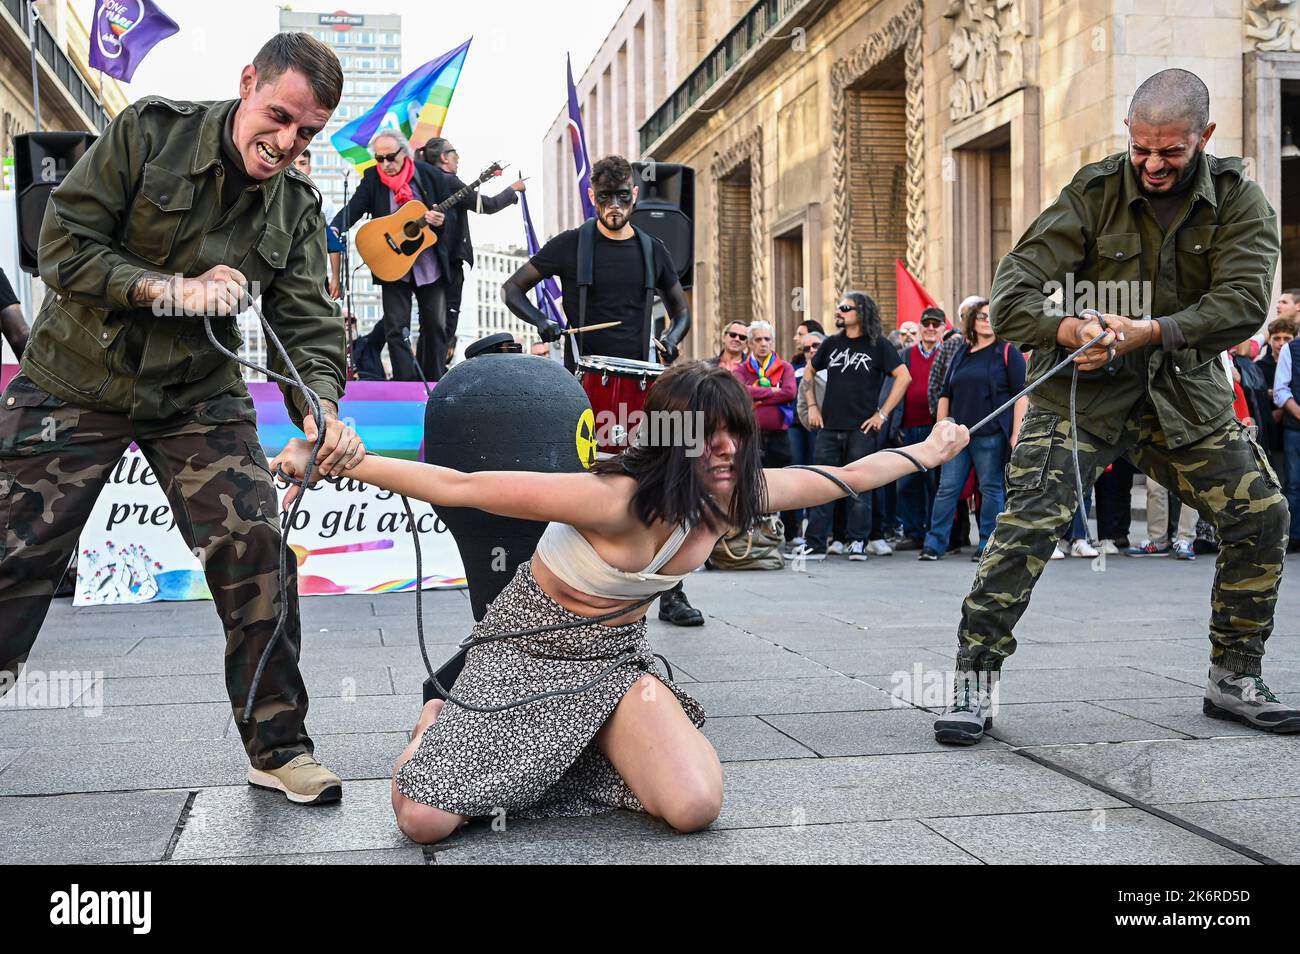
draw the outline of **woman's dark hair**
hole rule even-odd
[[[862,291],[848,291],[844,297],[853,302],[856,307],[863,334],[868,344],[875,344],[882,334],[882,327],[879,308],[871,297]]]
[[[814,332],[825,335],[825,328],[817,319],[804,319],[796,323],[796,329],[800,324],[806,328],[808,333]]]
[[[728,528],[748,529],[762,518],[766,488],[761,466],[760,448],[752,401],[738,379],[729,371],[702,361],[676,364],[657,379],[648,394],[637,443],[614,458],[597,462],[590,471],[599,474],[626,474],[638,482],[631,504],[636,515],[647,527],[659,519],[671,525],[706,523],[720,532]],[[736,441],[733,492],[725,511],[704,489],[696,465],[702,455],[688,456],[686,440],[674,440],[671,444],[647,443],[647,429],[661,436],[693,434],[706,444],[717,431],[726,429]],[[685,429],[703,427],[702,433]],[[656,419],[655,413],[670,415]]]
[[[256,84],[257,88],[276,80],[286,71],[292,69],[302,74],[307,81],[317,102],[322,108],[334,111],[341,98],[344,79],[342,68],[337,56],[329,46],[305,32],[278,33],[265,43],[251,62],[257,73]]]
[[[975,331],[976,316],[981,310],[989,305],[989,300],[980,298],[970,302],[963,311],[962,318],[962,328],[965,339],[972,346],[978,342],[978,337]]]

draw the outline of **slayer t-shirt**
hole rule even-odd
[[[870,344],[865,336],[850,338],[841,332],[825,340],[812,359],[814,370],[827,372],[825,396],[821,404],[823,427],[829,430],[850,430],[858,428],[878,410],[883,381],[901,362],[896,349],[883,334]]]

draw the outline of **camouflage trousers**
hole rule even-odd
[[[1235,420],[1191,444],[1171,449],[1152,410],[1141,407],[1130,416],[1118,441],[1113,446],[1080,429],[1079,462],[1084,488],[1090,487],[1110,463],[1126,452],[1133,464],[1213,523],[1221,541],[1211,599],[1210,638],[1212,659],[1221,666],[1259,675],[1266,639],[1271,635],[1284,558],[1289,511],[1277,476],[1262,449]],[[958,669],[997,670],[1016,647],[1013,629],[1029,603],[1032,591],[1065,527],[1070,523],[1078,505],[1069,418],[1031,405],[1006,471],[1007,501],[981,559],[971,591],[964,602],[958,636]]]
[[[133,441],[139,446],[166,495],[186,544],[199,556],[226,636],[225,677],[228,694],[238,720],[259,658],[274,630],[279,611],[279,504],[246,395],[223,395],[165,420],[147,421],[77,407],[45,392],[20,373],[0,398],[0,670],[13,674],[6,686],[21,672],[48,611],[53,592],[69,564],[82,529],[109,474]],[[288,560],[288,623],[264,672],[249,723],[237,722],[251,764],[260,769],[276,768],[314,746],[303,728],[309,700],[298,665],[301,638],[295,560]]]

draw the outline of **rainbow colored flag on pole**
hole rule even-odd
[[[456,48],[421,66],[406,76],[383,96],[370,110],[341,128],[331,136],[331,142],[338,152],[361,172],[375,163],[368,149],[371,140],[382,127],[400,130],[414,148],[419,148],[428,140],[440,135],[472,38]]]

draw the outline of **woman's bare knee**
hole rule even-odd
[[[721,779],[715,780],[702,776],[696,780],[677,787],[664,798],[661,806],[660,817],[676,830],[684,833],[698,831],[708,827],[720,814],[723,796]]]
[[[456,831],[465,822],[461,817],[439,809],[417,803],[403,797],[400,803],[395,805],[396,818],[399,829],[413,842],[426,845],[441,841]]]

